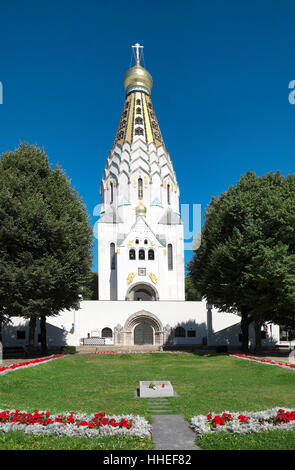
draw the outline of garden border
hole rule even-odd
[[[93,413],[90,415],[80,412],[67,412],[54,415],[47,411],[34,410],[31,414],[23,410],[0,410],[0,432],[7,433],[11,431],[21,430],[30,435],[40,434],[47,435],[79,437],[85,436],[91,438],[110,435],[124,435],[126,434],[143,438],[147,437],[151,437],[151,429],[152,427],[144,417],[131,415],[118,415],[106,416],[105,412],[99,413]]]
[[[255,357],[250,356],[243,354],[229,354],[229,356],[234,357],[236,357],[240,359],[252,361],[257,362],[264,364],[281,367],[282,368],[295,371],[295,364],[280,363],[270,360],[262,359]]]
[[[215,432],[222,432],[243,434],[254,433],[269,430],[277,429],[282,431],[285,430],[295,430],[295,411],[287,408],[283,409],[278,407],[262,411],[250,412],[245,411],[241,412],[232,412],[226,411],[219,414],[212,412],[206,415],[202,415],[194,416],[190,421],[191,428],[199,435]]]
[[[7,373],[12,371],[39,365],[45,362],[50,362],[50,361],[66,357],[66,354],[56,354],[58,355],[54,355],[43,358],[40,358],[29,361],[17,363],[9,366],[0,367],[0,375],[3,375]]]

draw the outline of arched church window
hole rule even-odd
[[[143,198],[143,182],[142,178],[139,178],[138,181],[138,199],[142,200]]]
[[[144,241],[144,244],[148,244],[148,240],[146,238]]]
[[[112,329],[110,328],[106,328],[108,327],[102,329],[102,331],[101,336],[102,334],[102,338],[112,338],[113,334],[112,336]]]
[[[148,260],[154,260],[154,250],[152,249],[151,248],[148,252]]]
[[[136,244],[139,244],[139,240],[137,238],[135,241]]]
[[[116,266],[115,249],[115,243],[111,243],[110,246],[110,268],[111,270],[115,270]]]
[[[168,244],[168,270],[173,270],[173,249],[172,244]]]
[[[139,260],[145,260],[145,250],[141,249],[140,251],[139,249]]]
[[[170,204],[170,184],[168,184],[167,187],[167,202],[169,206]]]
[[[130,249],[129,254],[129,259],[131,260],[135,260],[136,258],[136,254],[134,249]]]
[[[143,119],[140,117],[136,117],[135,122],[135,124],[143,124]]]
[[[136,101],[136,105],[140,105],[141,103],[140,99],[137,99]]]
[[[135,135],[143,135],[143,128],[139,127],[138,126],[135,130]]]
[[[136,110],[137,115],[138,114],[141,114],[141,109],[139,106]]]
[[[185,329],[182,327],[178,327],[175,329],[174,336],[177,337],[185,337],[186,335]]]

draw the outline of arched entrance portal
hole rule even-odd
[[[164,329],[160,319],[152,313],[144,310],[141,310],[131,315],[126,321],[124,327],[117,326],[115,330],[115,344],[119,343],[126,345],[155,345],[153,346],[161,345],[165,342],[167,334],[166,328]]]
[[[134,345],[153,345],[154,343],[154,333],[153,329],[149,323],[145,322],[140,322],[134,329]]]
[[[136,301],[154,301],[159,300],[158,294],[155,288],[149,284],[141,283],[137,283],[128,289],[125,300]]]

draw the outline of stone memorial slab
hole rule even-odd
[[[140,381],[139,397],[144,398],[168,397],[174,396],[176,395],[170,381]]]

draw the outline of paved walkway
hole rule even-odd
[[[152,427],[152,436],[155,446],[155,450],[200,450],[200,448],[195,444],[196,436],[182,414],[174,414],[168,399],[164,397],[152,398],[147,400],[148,408],[148,412],[150,413],[153,420]]]
[[[202,450],[195,444],[196,438],[195,433],[191,430],[187,421],[185,420],[183,415],[176,414],[160,415],[152,415],[153,420],[152,429],[152,435],[155,446],[155,450]]]

